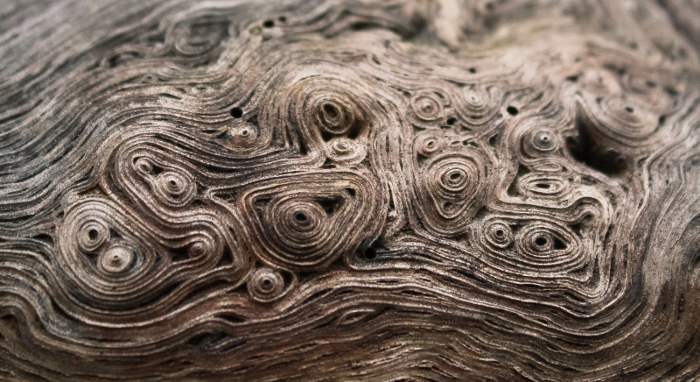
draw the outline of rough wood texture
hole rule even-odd
[[[700,58],[700,4],[693,0],[629,1],[356,1],[194,2],[145,0],[104,2],[4,0],[0,5],[0,379],[20,381],[160,381],[287,380],[310,381],[688,381],[700,375]]]

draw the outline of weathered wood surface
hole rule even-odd
[[[687,381],[700,376],[700,60],[700,3],[691,0],[643,1],[291,1],[243,2],[3,0],[0,4],[0,380],[29,381],[323,380],[334,381]]]

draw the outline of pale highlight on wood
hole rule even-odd
[[[0,3],[0,381],[691,381],[700,379],[700,5],[695,0],[575,1],[517,0],[209,1],[68,1],[6,0]]]

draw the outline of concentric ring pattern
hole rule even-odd
[[[700,58],[700,7],[693,1],[390,0],[233,1],[125,0],[119,2],[11,0],[0,3],[0,381],[688,381],[700,378]]]

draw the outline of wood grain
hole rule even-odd
[[[0,381],[691,381],[700,379],[700,13],[698,1],[394,0],[173,1],[7,0],[0,3]]]

